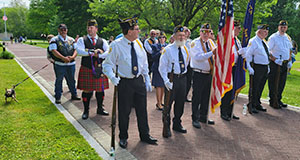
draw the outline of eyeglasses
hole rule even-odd
[[[62,31],[66,31],[68,29],[62,28],[64,29],[59,29]]]
[[[163,38],[167,38],[163,36],[161,37],[159,37],[159,39]]]
[[[211,30],[201,30],[202,33],[211,33]]]

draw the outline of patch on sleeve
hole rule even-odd
[[[193,48],[195,46],[195,42],[192,42],[191,44],[191,48]]]
[[[164,48],[162,54],[162,55],[165,54],[166,50]]]
[[[110,46],[108,54],[110,54],[112,52],[112,48]]]
[[[249,42],[248,46],[249,48],[252,44],[252,42]]]

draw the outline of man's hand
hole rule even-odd
[[[146,87],[146,91],[148,92],[152,92],[152,87],[150,82],[147,82],[145,83]]]
[[[171,89],[172,91],[173,85],[174,84],[168,81],[165,83],[165,86],[169,92]]]
[[[70,62],[70,58],[68,57],[63,57],[63,59],[61,59],[65,62],[63,63],[69,63]]]
[[[120,78],[121,77],[113,77],[112,76],[111,81],[115,87],[116,86],[119,84]]]
[[[280,65],[281,66],[283,62],[283,60],[281,59],[276,59],[274,62],[278,65]]]

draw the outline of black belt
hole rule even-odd
[[[186,76],[186,74],[174,74],[173,73],[174,77],[178,78],[182,78]]]
[[[138,77],[128,78],[124,77],[120,77],[121,79],[128,80],[133,80],[137,79],[141,77],[141,75],[136,76]]]
[[[288,60],[284,60],[283,63],[288,63],[290,61]]]

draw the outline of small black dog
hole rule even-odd
[[[16,87],[14,87],[10,89],[5,88],[5,100],[7,104],[7,99],[10,97],[17,102],[18,102],[16,98],[15,90],[13,89]]]

